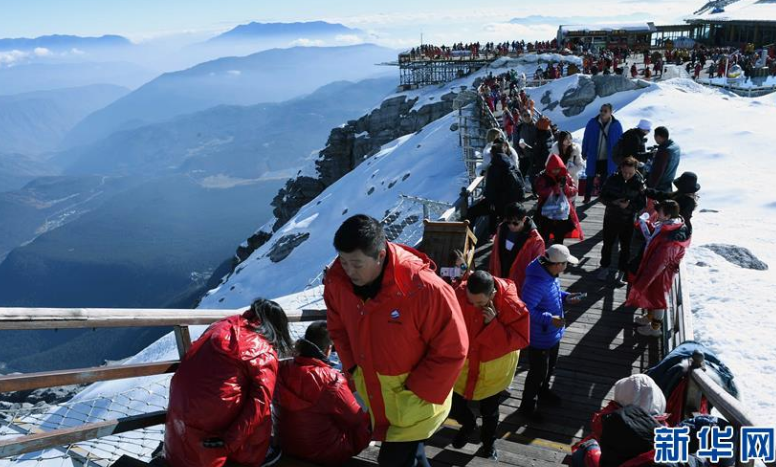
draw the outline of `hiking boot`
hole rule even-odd
[[[637,328],[637,331],[640,335],[648,337],[662,337],[662,328],[654,329],[651,324],[648,324]]]
[[[627,285],[626,279],[624,271],[618,271],[615,275],[614,281],[616,287],[622,287]]]
[[[482,446],[477,454],[481,457],[494,461],[498,461],[499,457],[498,455],[498,451],[496,447],[496,443],[495,442],[491,444],[485,444]]]
[[[544,391],[539,394],[538,403],[545,406],[554,406],[556,407],[562,405],[562,399],[559,395],[549,389]]]
[[[641,326],[647,325],[651,324],[651,318],[647,315],[646,314],[635,318],[634,321],[637,324]]]
[[[261,467],[268,467],[277,464],[281,460],[282,454],[280,447],[270,447],[270,448],[266,455],[264,460],[261,465]]]
[[[596,275],[597,280],[602,281],[607,281],[609,278],[609,269],[605,267],[600,267],[597,272]]]
[[[587,196],[585,196],[583,200],[583,204],[586,205],[590,203],[591,201],[591,197]]]
[[[454,438],[452,442],[452,447],[456,449],[460,449],[464,447],[468,443],[471,436],[474,430],[474,427],[470,427],[462,426]]]

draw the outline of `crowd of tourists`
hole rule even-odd
[[[500,107],[503,126],[489,130],[478,171],[486,177],[483,197],[468,210],[472,226],[482,219],[493,246],[487,266],[448,281],[439,276],[430,257],[412,247],[388,241],[380,221],[360,214],[345,220],[332,239],[338,258],[327,268],[323,287],[328,319],[308,325],[304,337],[292,343],[287,316],[277,303],[259,298],[243,314],[214,323],[189,349],[172,379],[163,454],[170,466],[272,465],[284,454],[316,464],[339,466],[366,448],[372,440],[381,442],[377,462],[385,466],[428,466],[424,444],[449,417],[461,425],[450,444],[457,450],[472,442],[480,418],[478,456],[498,460],[497,432],[503,396],[514,380],[521,350],[527,354],[528,371],[517,412],[528,423],[542,422],[544,409],[565,403],[551,388],[561,344],[566,330],[566,307],[580,304],[587,294],[563,291],[559,277],[579,261],[564,244],[566,238],[584,239],[576,205],[600,202],[605,206],[600,267],[593,275],[607,287],[627,287],[626,306],[644,310],[636,319],[637,331],[645,340],[661,337],[667,295],[692,236],[692,215],[697,206],[699,186],[695,173],[677,174],[682,152],[667,128],[643,119],[625,132],[611,104],[605,103],[586,125],[581,142],[537,113],[518,76],[514,71],[485,78],[478,90],[493,111]],[[647,375],[637,375],[617,383],[614,402],[594,415],[592,434],[575,448],[583,459],[575,466],[618,465],[633,457],[650,461],[648,450],[629,452],[621,444],[607,445],[601,438],[613,416],[626,421],[642,415],[658,425],[665,423],[666,399]],[[616,266],[611,265],[614,250],[620,250]],[[651,134],[655,145],[646,146]]]

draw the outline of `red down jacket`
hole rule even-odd
[[[164,445],[166,461],[173,467],[221,467],[229,460],[240,464],[259,465],[263,462],[270,443],[271,427],[271,404],[278,365],[277,354],[270,344],[255,330],[257,323],[250,310],[242,315],[233,316],[215,323],[194,343],[184,357],[171,382]],[[201,441],[212,437],[222,438],[225,443],[225,448],[204,448]]]
[[[469,343],[466,328],[454,290],[433,272],[433,263],[426,255],[406,246],[388,242],[388,257],[381,288],[376,297],[365,302],[354,293],[353,285],[337,259],[326,276],[324,294],[327,310],[328,329],[345,369],[356,367],[353,378],[357,390],[369,408],[375,439],[382,441],[414,441],[428,439],[446,419],[452,403],[452,389],[466,358]]]
[[[469,350],[466,362],[453,390],[468,400],[481,400],[492,396],[507,388],[513,380],[519,357],[519,350],[529,346],[530,314],[524,303],[519,299],[514,283],[510,280],[494,278],[496,291],[493,304],[498,314],[488,325],[484,321],[483,312],[468,301],[466,289],[468,282],[462,281],[455,289],[466,325],[469,339]]]
[[[691,239],[687,228],[681,219],[675,219],[671,222],[663,223],[658,233],[649,243],[645,251],[637,272],[631,283],[632,285],[625,305],[646,309],[663,309],[667,308],[666,295],[671,289],[674,277],[684,256]]]
[[[563,191],[570,205],[569,220],[573,223],[574,229],[567,234],[565,238],[577,238],[584,241],[584,236],[576,210],[574,200],[577,193],[577,187],[562,160],[558,155],[552,154],[547,161],[545,170],[540,173],[535,182],[535,190],[538,196],[536,211],[537,213],[536,217],[541,218],[542,208],[551,195],[561,193],[561,187],[559,181],[565,179],[565,184]],[[556,179],[551,174],[554,169],[561,169]],[[548,244],[548,238],[544,241]]]
[[[283,452],[293,457],[318,464],[336,466],[344,464],[348,459],[362,451],[369,443],[371,437],[368,414],[362,410],[348,386],[343,375],[319,359],[298,356],[292,361],[284,362],[280,367],[276,400],[278,404],[278,428]]]

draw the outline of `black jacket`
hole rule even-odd
[[[620,139],[615,146],[612,157],[614,162],[619,166],[621,162],[625,157],[632,156],[643,162],[647,162],[645,160],[644,154],[646,150],[645,146],[643,133],[637,128],[632,128],[623,133]]]
[[[486,174],[484,195],[486,200],[496,208],[498,216],[502,214],[503,208],[510,203],[524,200],[524,193],[523,178],[511,157],[503,153],[492,153],[491,158],[492,162]]]
[[[646,200],[645,196],[642,192],[646,186],[643,177],[640,173],[636,172],[632,178],[626,181],[620,172],[616,172],[615,174],[607,178],[602,189],[601,196],[601,200],[606,207],[605,216],[614,219],[631,222],[635,221],[635,217],[646,205]],[[626,199],[630,202],[625,209],[621,208],[616,201]]]
[[[653,449],[654,429],[661,426],[653,417],[640,407],[635,405],[627,405],[611,413],[604,415],[602,419],[602,429],[600,443],[601,450],[600,467],[616,467],[627,461]]]

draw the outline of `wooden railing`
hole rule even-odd
[[[685,412],[682,417],[689,417],[700,408],[701,396],[705,396],[718,412],[738,430],[744,426],[753,426],[755,422],[746,412],[741,402],[726,391],[706,370],[703,353],[695,351],[689,370],[690,374],[685,401]],[[674,279],[672,289],[669,294],[668,306],[663,325],[663,347],[665,355],[683,343],[694,339],[694,335],[689,293],[684,280],[687,276],[686,266],[682,262],[680,268]],[[736,466],[753,466],[754,462],[742,464],[736,455]],[[770,463],[768,467],[776,464]]]
[[[0,330],[23,330],[128,327],[173,327],[179,356],[183,356],[191,344],[188,325],[208,325],[223,318],[242,313],[243,310],[100,309],[0,308]],[[158,411],[150,413],[49,431],[33,427],[27,430],[30,434],[0,441],[0,459],[57,447],[161,424],[165,422],[165,411]],[[104,381],[174,373],[181,360],[121,365],[0,376],[0,393],[60,386],[75,385]],[[315,310],[288,311],[289,322],[295,322],[325,319],[325,311]]]

